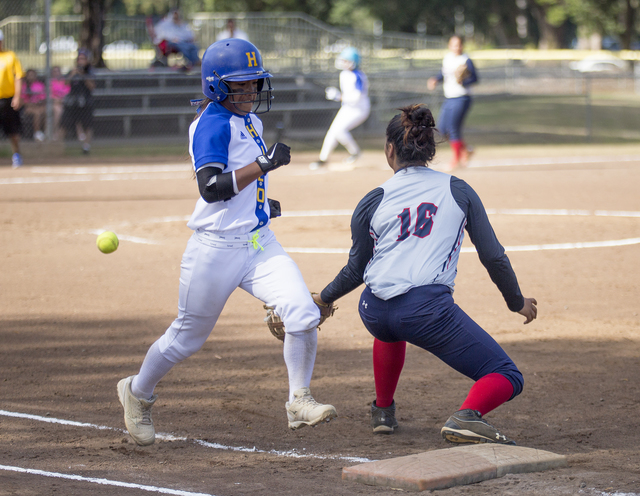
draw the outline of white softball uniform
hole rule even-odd
[[[229,296],[238,286],[274,309],[284,322],[287,334],[284,346],[285,360],[289,374],[291,392],[309,385],[314,364],[317,341],[316,328],[320,318],[319,310],[311,297],[298,267],[278,242],[269,227],[269,208],[266,194],[268,181],[266,174],[227,201],[207,203],[200,196],[187,226],[194,230],[182,258],[177,318],[149,351],[138,376],[133,380],[132,391],[148,396],[157,383],[173,364],[180,362],[200,349],[212,331]],[[249,164],[267,151],[262,139],[262,122],[253,114],[238,116],[217,103],[210,103],[192,123],[189,130],[189,150],[195,170],[212,163],[225,164],[224,173],[236,170]]]
[[[466,54],[456,55],[450,52],[448,52],[443,59],[442,69],[443,83],[443,90],[445,98],[456,98],[470,94],[470,88],[458,83],[455,74],[455,72],[459,66],[466,65],[469,58]]]
[[[453,290],[456,269],[467,218],[458,206],[450,188],[451,176],[425,167],[409,167],[399,171],[381,186],[385,194],[372,217],[369,230],[375,244],[373,255],[363,275],[364,282],[378,298],[385,300],[407,292],[410,288],[433,284],[447,285]]]
[[[368,81],[366,76],[361,70],[343,70],[340,74],[341,107],[333,121],[325,137],[319,159],[324,162],[328,160],[329,156],[339,143],[343,145],[352,156],[360,154],[360,149],[349,131],[362,124],[368,117],[370,113],[370,100],[368,96]]]

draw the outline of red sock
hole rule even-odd
[[[405,360],[406,346],[406,342],[402,341],[401,342],[387,343],[375,339],[373,347],[373,364],[376,394],[376,406],[384,408],[389,406],[393,403],[394,395]]]
[[[481,378],[473,385],[460,409],[460,410],[467,409],[478,410],[483,416],[507,401],[511,398],[514,389],[510,381],[504,376],[498,373],[491,373]]]
[[[450,141],[450,145],[453,152],[453,157],[452,162],[456,164],[458,163],[460,159],[461,151],[464,146],[463,142],[458,140],[454,140],[456,141]]]

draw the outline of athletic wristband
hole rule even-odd
[[[232,178],[233,190],[236,195],[239,193],[239,189],[237,183],[236,175],[236,171],[235,170],[231,172],[232,176]]]
[[[280,167],[282,164],[277,165],[272,162],[266,155],[261,155],[256,157],[256,161],[263,172],[267,173]]]

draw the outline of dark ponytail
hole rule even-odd
[[[431,112],[425,104],[415,104],[398,109],[402,112],[393,117],[387,126],[386,135],[387,142],[393,144],[399,163],[409,165],[425,164],[432,160],[436,151],[436,144],[434,135],[435,127],[435,121]]]

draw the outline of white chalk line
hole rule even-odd
[[[192,169],[191,164],[172,164],[162,165],[154,165],[58,167],[54,166],[41,166],[25,167],[22,171],[37,174],[49,174],[43,177],[22,177],[0,178],[0,185],[77,182],[100,181],[139,180],[149,179],[152,173],[154,179],[172,179],[187,178]],[[554,157],[535,157],[479,160],[472,160],[468,168],[544,165],[581,164],[620,162],[640,162],[640,155],[612,155],[608,156]],[[319,171],[303,170],[292,175],[303,175],[314,174]],[[341,171],[340,167],[329,168],[326,172]]]
[[[585,216],[631,218],[640,218],[640,212],[636,211],[575,210],[567,209],[486,209],[487,215],[558,216]],[[626,246],[640,243],[640,238],[629,238],[627,239],[571,243],[561,243],[519,246],[506,246],[505,251],[511,252],[580,249]],[[349,216],[353,215],[353,210],[316,210],[312,211],[296,211],[283,213],[282,217],[312,217]],[[290,253],[307,254],[349,254],[350,248],[320,248],[286,247],[285,250]],[[151,224],[181,222],[187,222],[191,216],[169,216],[165,217],[153,218],[138,222],[138,224]],[[157,245],[162,243],[153,240],[125,235],[117,235],[120,239],[134,243]],[[471,247],[461,248],[461,253],[476,253],[475,248]],[[99,234],[107,229],[100,230],[90,230],[90,234]],[[130,221],[120,224],[124,227],[131,225]]]
[[[116,174],[105,174],[94,177],[86,176],[58,177],[28,177],[6,178],[0,178],[0,185],[36,184],[66,183],[89,182],[96,180],[101,181],[139,180],[150,180],[149,174],[130,174],[126,177]],[[189,177],[184,173],[163,173],[152,176],[153,180],[162,179],[179,179]]]
[[[309,458],[323,460],[339,460],[360,463],[375,461],[366,458],[340,455],[319,455],[311,453],[302,453],[294,450],[282,451],[273,449],[269,450],[265,450],[254,447],[233,446],[229,446],[217,443],[177,436],[167,433],[156,433],[156,438],[165,441],[176,441],[193,442],[204,447],[221,450],[249,453],[270,454],[282,457],[293,458]],[[19,418],[57,424],[102,430],[108,430],[117,432],[127,434],[126,430],[112,427],[49,417],[44,417],[25,413],[0,410],[0,415],[8,417]]]
[[[162,244],[161,242],[144,238],[132,236],[124,234],[117,234],[118,239],[122,241],[127,241],[136,244],[158,245]],[[105,229],[94,229],[87,231],[91,234],[99,235],[99,234],[112,229],[103,228]]]
[[[640,155],[611,155],[607,156],[566,157],[545,157],[535,158],[531,157],[516,159],[513,158],[501,159],[471,160],[468,166],[470,168],[499,167],[508,166],[548,165],[574,164],[597,163],[624,162],[633,162],[640,161]]]
[[[66,474],[33,469],[29,469],[12,466],[0,465],[0,470],[17,472],[43,476],[98,484],[103,485],[138,489],[150,492],[182,496],[215,496],[207,493],[192,492],[152,486],[124,482],[101,478],[86,477],[72,474]]]
[[[69,167],[45,166],[32,166],[29,170],[36,174],[51,174],[74,175],[119,174],[152,173],[175,172],[185,172],[189,173],[192,169],[192,166],[188,164],[167,164],[165,165],[141,165],[119,166],[91,166]]]

